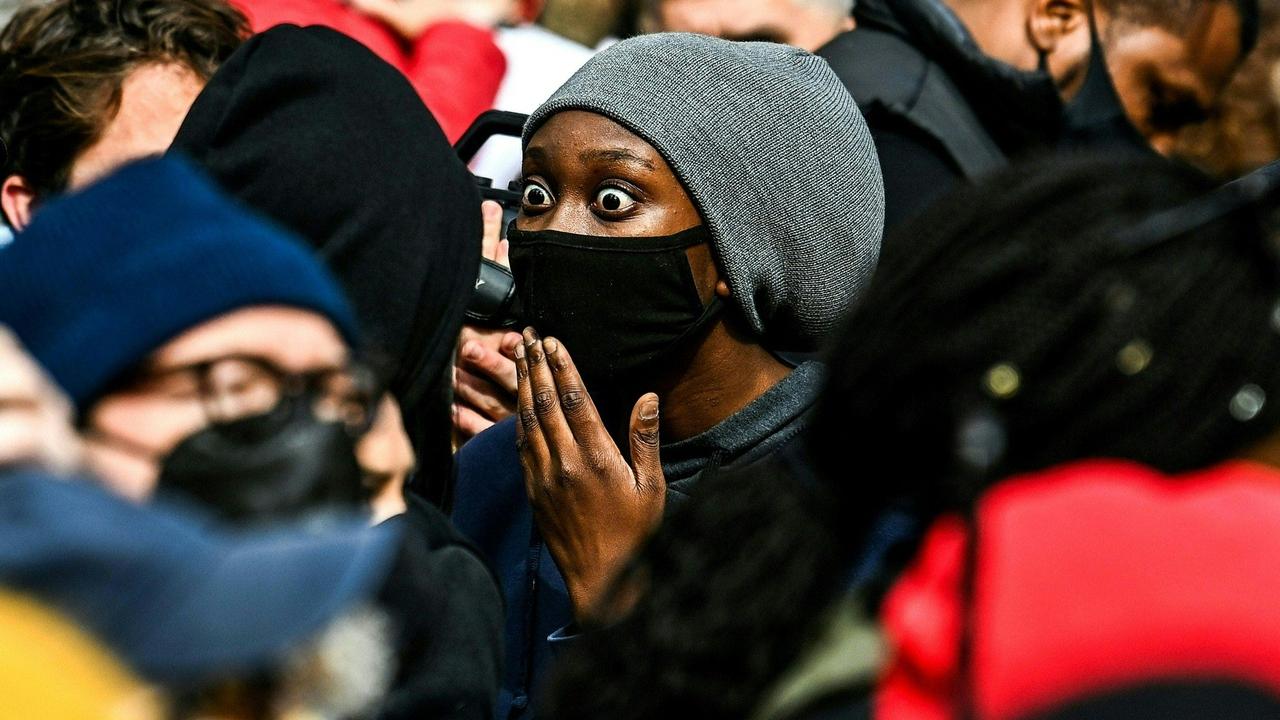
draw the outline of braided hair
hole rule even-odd
[[[1236,214],[1146,249],[1127,248],[1123,232],[1146,216],[1199,198],[1212,188],[1203,175],[1162,160],[1056,159],[1051,164],[1011,169],[944,201],[887,241],[876,280],[827,355],[832,379],[808,434],[808,450],[821,482],[805,481],[776,462],[706,478],[691,501],[673,510],[618,583],[640,597],[630,614],[609,628],[586,635],[555,669],[544,710],[554,718],[746,717],[820,629],[825,607],[847,589],[845,580],[876,516],[892,504],[909,498],[926,515],[969,502],[992,479],[1091,455],[1130,458],[1173,473],[1223,460],[1280,427],[1280,336],[1275,317],[1280,283],[1255,218]]]

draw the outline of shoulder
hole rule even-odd
[[[858,29],[841,34],[816,53],[826,60],[860,106],[876,102],[892,106],[909,105],[917,94],[931,62],[917,49],[896,35],[871,29]]]

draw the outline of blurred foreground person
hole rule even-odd
[[[176,717],[288,718],[291,711],[335,719],[368,714],[382,702],[394,675],[395,658],[386,618],[370,605],[396,551],[398,532],[393,526],[368,527],[358,519],[335,520],[323,529],[282,528],[270,531],[228,534],[202,518],[162,504],[136,507],[81,478],[56,476],[35,469],[0,470],[0,491],[5,509],[0,528],[0,586],[29,595],[91,633],[143,679],[166,691]],[[39,711],[25,717],[53,717],[60,700],[92,688],[74,685],[75,676],[65,676],[66,687],[44,699],[31,698]],[[131,697],[139,711],[154,706],[162,697]],[[14,679],[0,657],[0,687]],[[59,635],[42,636],[43,651],[52,652]],[[32,672],[40,651],[28,653],[24,667]],[[114,676],[104,671],[94,682],[111,683]],[[23,696],[8,694],[5,710]],[[123,670],[115,671],[116,683],[128,680]],[[71,673],[74,662],[59,669]]]
[[[5,287],[0,314],[74,404],[84,441],[84,464],[114,489],[134,499],[177,492],[236,522],[262,523],[337,507],[387,517],[381,474],[363,469],[361,461],[404,435],[398,424],[376,418],[378,391],[371,375],[353,357],[357,323],[337,284],[303,245],[231,204],[184,160],[164,158],[133,165],[82,192],[51,203],[12,244],[0,250],[0,277]],[[449,708],[458,717],[486,717],[498,679],[501,603],[490,573],[437,512],[389,522],[407,527],[396,565],[380,598],[392,614],[401,657],[396,689],[383,710],[385,718]],[[390,499],[404,508],[398,487]]]
[[[817,51],[832,64],[864,111],[877,141],[885,177],[889,227],[896,227],[964,180],[973,180],[1020,157],[1050,149],[1110,146],[1146,153],[1148,146],[1169,154],[1181,129],[1208,118],[1230,79],[1258,41],[1258,0],[860,0],[855,11],[858,27]]]
[[[662,517],[665,506],[692,491],[707,468],[740,466],[783,451],[807,425],[824,373],[818,362],[792,367],[769,348],[813,346],[856,300],[875,267],[881,233],[883,199],[874,148],[857,108],[823,61],[795,48],[767,43],[738,44],[698,35],[674,33],[628,39],[598,54],[530,118],[525,128],[524,202],[508,237],[517,290],[529,328],[518,346],[519,413],[462,448],[454,519],[498,567],[507,600],[508,668],[500,714],[523,714],[551,656],[550,635],[573,621],[597,618],[600,596],[613,572]]]
[[[825,45],[839,34],[852,29],[855,24],[851,14],[855,0],[642,0],[641,28],[651,31],[695,32],[737,41],[764,41],[788,44],[812,52]]]
[[[28,224],[35,207],[44,199],[82,186],[131,160],[166,151],[194,98],[219,66],[249,34],[245,18],[222,0],[54,0],[25,5],[0,34],[0,138],[3,142],[3,184],[0,201],[6,223],[18,231]]]
[[[1276,584],[1269,569],[1280,529],[1280,404],[1280,336],[1276,322],[1280,268],[1253,210],[1169,215],[1151,215],[1199,201],[1212,188],[1200,174],[1159,161],[1059,160],[1050,165],[1005,171],[941,204],[905,229],[915,244],[886,247],[876,279],[829,354],[831,381],[805,444],[813,462],[795,456],[707,479],[693,499],[676,509],[612,590],[615,599],[639,601],[565,657],[548,706],[553,717],[859,717],[888,658],[896,690],[875,713],[884,718],[956,717],[933,709],[978,692],[976,718],[1026,718],[1032,698],[1054,704],[1110,683],[1230,678],[1278,689],[1274,610],[1260,609]],[[872,622],[883,589],[911,557],[922,527],[940,514],[968,509],[990,484],[1010,475],[1095,456],[1130,462],[1097,465],[1080,493],[1059,475],[1060,497],[1023,504],[1031,514],[989,526],[998,553],[977,555],[977,576],[964,575],[966,555],[954,544],[921,560],[926,592],[893,605],[884,638]],[[947,592],[976,577],[974,602],[998,622],[973,628]],[[986,713],[986,688],[995,687],[1021,711]],[[1203,470],[1181,496],[1173,474]],[[965,635],[988,627],[1019,635]],[[971,637],[973,656],[956,652]]]
[[[70,621],[33,600],[0,590],[0,691],[6,700],[0,711],[0,720],[28,720],[32,718],[55,718],[59,720],[101,720],[105,718],[128,718],[132,720],[161,720],[166,717],[164,695],[138,678],[109,651]]]
[[[361,518],[333,516],[325,526],[284,527],[264,532],[227,534],[204,516],[163,503],[142,507],[126,502],[73,472],[78,440],[70,424],[69,402],[10,335],[0,327],[0,537],[0,690],[5,697],[0,718],[247,718],[284,717],[346,718],[364,716],[382,701],[396,666],[387,619],[370,604],[391,564],[399,528],[389,524],[370,529]]]

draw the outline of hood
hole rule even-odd
[[[358,43],[328,28],[282,25],[250,38],[218,71],[192,107],[172,146],[197,161],[232,195],[305,238],[339,278],[351,298],[373,354],[401,405],[421,468],[448,464],[449,416],[447,389],[454,346],[479,267],[481,232],[480,197],[469,172],[455,154],[438,125],[403,75]]]

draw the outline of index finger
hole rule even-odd
[[[559,396],[545,347],[531,327],[525,330],[524,341],[525,358],[528,365],[532,401],[538,422],[545,434],[549,444],[555,444],[564,450],[574,437],[567,423],[559,401]]]
[[[548,363],[551,368],[564,416],[573,435],[579,442],[601,439],[602,435],[607,436],[603,423],[594,404],[567,349],[556,338],[548,338],[544,343]]]

